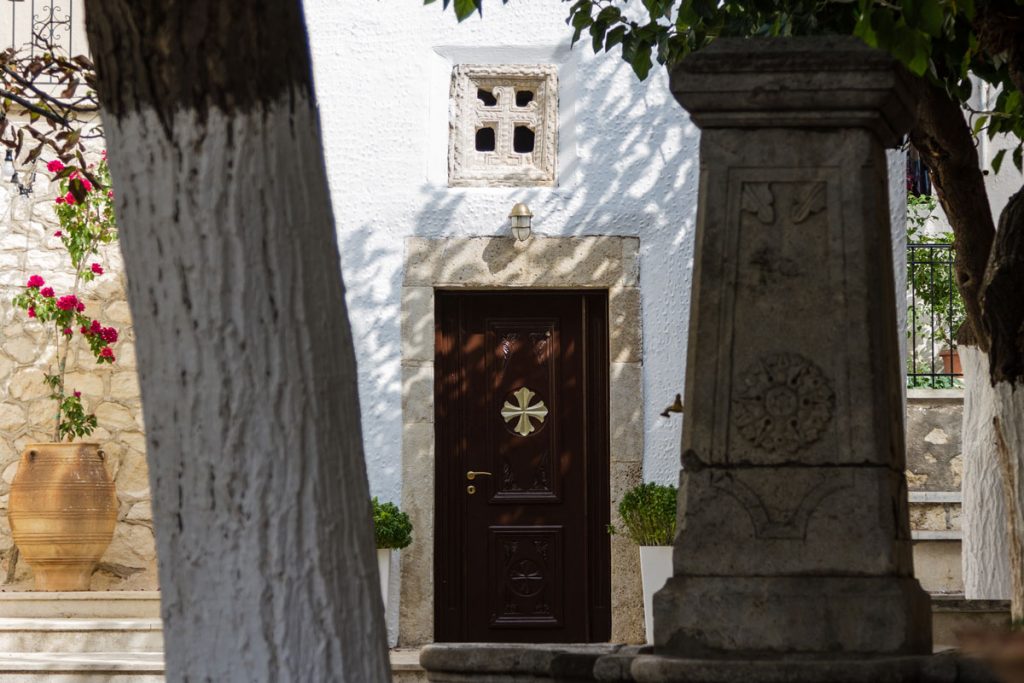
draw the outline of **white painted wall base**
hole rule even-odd
[[[673,573],[672,557],[674,548],[670,546],[639,546],[643,591],[645,632],[647,643],[651,645],[654,641],[653,618],[653,595],[662,588]]]

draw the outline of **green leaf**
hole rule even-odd
[[[1024,172],[1024,147],[1018,145],[1017,149],[1014,149],[1012,157],[1014,165],[1019,172]]]
[[[643,41],[639,41],[636,47],[634,56],[629,60],[632,67],[638,78],[642,81],[646,79],[653,65],[651,56],[652,46],[649,42]]]
[[[1007,150],[1005,149],[1001,149],[996,153],[992,159],[991,164],[993,172],[998,174],[1000,170],[1001,166]]]
[[[454,0],[454,7],[457,19],[461,21],[471,16],[475,12],[479,11],[482,16],[482,0]]]
[[[979,115],[975,120],[972,129],[973,134],[977,136],[984,127],[990,117],[983,115]]]
[[[625,26],[620,25],[612,29],[606,34],[604,48],[606,52],[616,45],[622,43],[627,30]]]
[[[935,0],[929,0],[922,3],[920,7],[919,22],[920,28],[931,36],[936,37],[941,36],[945,18],[942,5]]]

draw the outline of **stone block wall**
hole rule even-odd
[[[959,532],[961,511],[960,496],[963,462],[961,433],[963,409],[962,391],[956,390],[910,390],[907,403],[906,443],[907,447],[907,479],[911,503],[911,529],[921,532]]]
[[[914,541],[915,574],[924,588],[935,594],[963,592],[964,586],[961,562],[961,482],[963,470],[963,453],[961,437],[963,404],[962,392],[958,390],[910,390],[908,394],[906,434],[910,524]]]
[[[961,437],[963,406],[963,393],[959,390],[919,390],[908,390],[906,434],[907,456],[907,478],[910,491],[960,491],[963,468]]]
[[[40,164],[31,195],[22,197],[10,183],[0,183],[0,393],[0,590],[32,590],[31,568],[19,561],[13,583],[4,584],[12,548],[7,508],[10,487],[21,452],[27,443],[52,440],[54,406],[41,379],[53,360],[54,348],[44,342],[50,330],[13,307],[10,301],[32,274],[39,273],[58,291],[71,289],[70,259],[53,233],[59,228],[52,207],[56,190]],[[86,313],[119,330],[119,341],[113,346],[118,361],[111,365],[97,365],[77,336],[74,343],[81,353],[68,361],[67,388],[81,391],[86,409],[95,412],[100,424],[89,440],[98,442],[108,455],[107,464],[116,484],[120,513],[113,540],[93,578],[92,590],[157,589],[156,555],[152,526],[141,401],[136,373],[134,341],[126,298],[120,253],[116,244],[105,247],[98,258],[107,272],[83,289]]]

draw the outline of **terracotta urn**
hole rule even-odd
[[[14,541],[24,559],[33,569],[36,591],[88,591],[92,572],[112,540],[118,509],[115,487],[105,467],[105,456],[97,443],[29,443],[22,455],[10,489],[9,516]]]

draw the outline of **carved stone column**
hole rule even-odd
[[[903,74],[888,56],[850,39],[721,40],[688,58],[672,75],[672,90],[702,131],[697,250],[687,372],[680,502],[673,577],[655,599],[656,653],[694,659],[851,658],[931,653],[930,600],[913,576],[905,481],[900,379],[884,149],[896,145],[911,123],[912,109]]]

